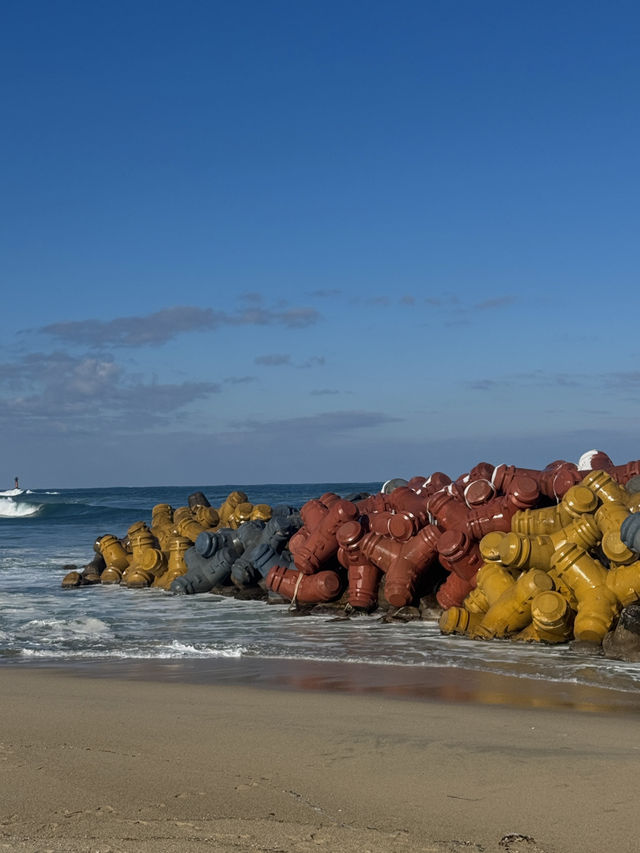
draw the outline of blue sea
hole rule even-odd
[[[312,669],[321,663],[341,666],[341,672],[394,668],[414,683],[435,674],[441,683],[446,673],[460,671],[475,679],[485,676],[517,676],[530,695],[542,683],[638,694],[640,666],[576,655],[568,646],[545,647],[515,644],[508,641],[478,642],[440,635],[436,622],[384,623],[377,614],[345,620],[322,616],[294,616],[287,605],[273,605],[212,595],[176,596],[158,589],[130,590],[116,586],[95,585],[63,591],[61,584],[66,564],[84,565],[92,559],[94,539],[109,532],[122,537],[133,521],[150,521],[152,507],[159,502],[184,507],[191,492],[204,491],[213,506],[218,506],[232,489],[243,489],[252,503],[299,505],[330,490],[343,496],[357,492],[378,492],[381,482],[272,485],[231,484],[210,486],[79,489],[33,489],[0,491],[0,664],[28,666],[90,666],[106,662],[182,663],[191,668],[216,661],[241,661],[257,673],[262,666],[273,673],[280,666],[306,663]]]

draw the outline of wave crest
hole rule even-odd
[[[35,504],[23,502],[16,502],[10,498],[4,497],[0,497],[0,517],[9,518],[32,517],[39,514],[43,507],[41,504]]]

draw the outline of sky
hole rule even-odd
[[[179,0],[114,0],[104,3],[5,0],[0,11],[0,269],[2,296],[0,351],[0,489],[18,475],[24,488],[376,481],[444,471],[454,478],[480,461],[540,468],[559,458],[575,461],[589,448],[605,449],[617,464],[640,457],[639,217],[640,125],[640,6],[634,2],[471,0]]]

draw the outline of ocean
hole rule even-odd
[[[462,671],[474,679],[484,676],[515,676],[530,695],[539,683],[602,689],[637,695],[640,684],[640,666],[575,654],[566,644],[554,647],[516,644],[508,641],[478,642],[455,636],[442,636],[435,622],[383,623],[378,613],[346,620],[322,616],[293,616],[288,605],[274,605],[213,595],[176,596],[158,589],[130,590],[116,586],[97,585],[63,591],[61,584],[66,564],[84,565],[92,559],[94,539],[109,532],[122,537],[133,521],[150,521],[152,507],[159,502],[184,507],[190,493],[202,490],[216,507],[232,489],[243,489],[251,502],[297,506],[330,490],[343,496],[357,492],[378,492],[381,482],[300,484],[78,489],[33,489],[0,491],[0,666],[92,666],[106,661],[182,665],[191,669],[215,662],[244,662],[254,674],[294,664],[316,670],[321,663],[341,666],[341,672],[389,672],[389,667],[414,684],[433,676],[442,683],[447,673]]]

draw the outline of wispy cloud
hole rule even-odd
[[[466,389],[476,391],[490,391],[504,389],[511,391],[515,389],[532,388],[556,390],[561,389],[590,389],[599,393],[610,392],[636,393],[640,388],[640,371],[626,371],[602,373],[570,373],[559,371],[549,371],[543,369],[524,372],[503,374],[499,378],[479,377],[467,380],[462,383]]]
[[[329,433],[336,435],[341,435],[362,429],[368,429],[387,424],[403,422],[403,418],[395,417],[382,412],[358,411],[338,411],[321,413],[314,415],[277,420],[257,419],[248,419],[234,422],[232,426],[237,430],[265,435],[276,433],[279,437],[292,433],[298,436],[302,434]]]
[[[274,366],[284,366],[282,365],[291,366],[291,356],[288,354],[281,354],[274,353],[270,354],[265,354],[254,358],[254,364],[273,367]]]
[[[340,295],[341,291],[339,289],[331,288],[329,289],[317,289],[309,293],[309,296],[316,298],[322,299],[327,298],[334,298]]]
[[[499,387],[504,383],[491,379],[479,379],[475,380],[471,380],[464,383],[465,387],[470,390],[483,391],[489,391]]]
[[[217,325],[280,325],[290,328],[303,328],[315,324],[320,318],[320,314],[316,309],[308,307],[295,307],[276,311],[263,308],[246,309],[235,314],[225,314],[219,311],[219,321]]]
[[[53,323],[39,328],[39,332],[65,343],[93,347],[115,346],[132,347],[163,344],[182,333],[209,330],[221,324],[219,312],[187,306],[175,306],[144,316],[119,317],[108,321],[94,319]]]
[[[426,296],[420,296],[410,293],[406,293],[397,298],[392,298],[387,295],[373,295],[357,298],[359,303],[377,307],[386,307],[396,302],[401,305],[411,307],[425,306],[429,308],[452,312],[459,317],[466,317],[470,311],[488,311],[498,309],[512,304],[516,301],[514,295],[506,295],[487,298],[474,303],[466,302],[456,295],[451,293],[433,294]]]
[[[239,377],[227,377],[222,380],[226,384],[234,385],[247,384],[257,381],[255,376],[243,376]]]
[[[295,366],[301,369],[305,369],[325,365],[325,358],[322,356],[312,356]]]
[[[516,388],[520,389],[526,387],[547,388],[570,387],[579,387],[584,385],[588,378],[586,374],[567,374],[558,372],[554,373],[541,370],[502,375],[498,378],[479,377],[462,382],[463,386],[469,390],[480,391],[507,390],[511,391]],[[594,376],[590,380],[594,382]]]
[[[472,306],[474,310],[484,311],[504,307],[513,304],[516,299],[512,296],[505,296],[501,297],[491,298],[477,303]]]
[[[518,373],[513,375],[511,381],[521,387],[527,385],[546,388],[583,387],[588,383],[596,384],[603,381],[603,376],[596,376],[584,373],[569,373],[557,371],[556,372],[540,370]]]
[[[240,294],[239,299],[244,302],[252,304],[262,304],[264,299],[263,295],[261,293],[254,291],[248,291]]]
[[[341,392],[337,389],[315,389],[309,392],[313,396],[320,396],[339,395]]]
[[[78,321],[59,322],[40,327],[37,331],[69,345],[79,345],[93,348],[158,346],[184,333],[212,331],[223,326],[261,325],[279,325],[290,329],[303,328],[317,323],[321,316],[316,309],[308,307],[286,307],[275,310],[261,306],[259,294],[246,294],[244,298],[252,304],[234,312],[217,311],[211,308],[200,308],[192,306],[174,306],[147,315],[118,317],[111,320],[90,319]]]
[[[636,387],[640,386],[640,371],[620,371],[607,374],[606,376],[610,382],[618,386],[629,387]]]
[[[442,295],[432,295],[424,298],[423,303],[429,306],[437,308],[444,307],[461,306],[462,303],[458,297],[452,294],[444,294]]]
[[[71,432],[104,429],[107,424],[146,427],[167,423],[189,404],[220,392],[220,385],[212,382],[146,383],[126,374],[113,360],[83,356],[76,357],[59,351],[50,354],[32,353],[15,362],[0,364],[0,423],[17,422],[27,425],[42,422],[50,423]]]
[[[375,294],[364,291],[352,297],[349,301],[352,305],[377,308],[386,307],[397,302],[395,296],[392,298],[385,294]]]
[[[326,359],[322,356],[312,356],[301,362],[295,363],[290,354],[274,353],[260,355],[254,358],[254,363],[258,365],[270,367],[293,367],[299,369],[307,369],[323,365]]]

